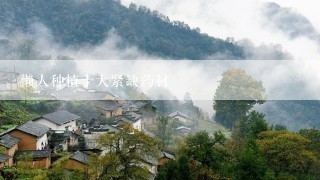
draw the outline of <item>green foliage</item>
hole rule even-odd
[[[171,140],[172,140],[173,129],[175,125],[175,122],[170,119],[169,117],[165,116],[158,116],[156,120],[157,120],[157,130],[156,134],[158,138],[159,138],[162,143],[163,148],[165,148],[169,145]]]
[[[56,111],[61,105],[61,101],[57,101],[45,100],[46,101],[41,101],[37,103],[33,109],[38,112],[42,114],[50,113]]]
[[[265,180],[276,180],[275,173],[272,169],[267,169],[265,173],[265,174],[262,179]]]
[[[316,129],[301,129],[299,132],[300,135],[310,140],[311,142],[308,147],[308,149],[314,152],[318,158],[319,161],[320,159],[320,131]]]
[[[33,155],[31,154],[24,154],[20,156],[19,155],[18,161],[16,166],[17,168],[17,176],[22,179],[25,178],[27,179],[32,178],[41,179],[45,180],[46,179],[50,179],[46,176],[48,175],[48,170],[43,169],[39,169],[33,168]]]
[[[172,161],[172,160],[168,162],[163,166],[162,166],[155,179],[158,180],[179,180],[180,173],[191,173],[189,172],[180,172],[179,169],[179,165],[177,161]]]
[[[155,179],[158,180],[191,180],[196,178],[193,178],[193,177],[188,157],[184,156],[181,156],[177,161],[173,160],[168,161],[165,165],[162,166]]]
[[[98,142],[100,146],[106,148],[109,152],[102,156],[98,158],[98,163],[101,164],[101,170],[102,172],[98,175],[103,176],[100,178],[113,179],[148,179],[149,171],[145,168],[138,165],[150,159],[157,158],[159,149],[158,148],[158,142],[154,139],[146,135],[142,132],[138,131],[134,129],[128,125],[124,125],[122,129],[119,133],[113,134],[102,134],[99,138]],[[97,167],[95,167],[93,172],[96,171]]]
[[[34,118],[38,116],[34,113],[31,113],[27,108],[25,104],[23,104],[19,101],[0,101],[0,125],[16,124],[17,125],[22,123],[26,121]]]
[[[102,163],[101,165],[102,160],[99,159],[99,155],[95,153],[94,153],[89,156],[88,167],[88,172],[90,179],[98,179],[101,171],[102,171]],[[109,160],[112,160],[108,157],[109,158],[105,158],[108,160],[103,162],[108,163],[112,162],[112,163],[114,162]],[[110,164],[108,165],[105,164],[105,166],[110,166]],[[108,156],[108,154],[104,155],[107,156]]]
[[[265,90],[263,86],[261,81],[254,80],[254,78],[247,74],[245,70],[241,69],[234,68],[226,71],[222,74],[222,78],[214,96],[213,107],[216,112],[215,119],[218,122],[229,128],[233,127],[235,121],[246,115],[252,107],[256,104],[260,104],[264,103],[265,97]]]
[[[0,154],[1,154],[5,153],[6,149],[5,147],[1,146],[0,147]]]
[[[102,124],[107,121],[106,117],[95,107],[94,101],[69,101],[65,103],[65,107],[68,111],[73,113],[76,114],[82,118],[80,119],[87,121],[85,122],[89,122],[93,119],[96,119],[100,121],[101,123]]]
[[[264,131],[267,131],[268,129],[268,125],[265,119],[264,118],[264,114],[254,111],[253,111],[248,114],[250,115],[244,116],[244,117],[240,119],[239,126],[239,134],[236,134],[244,138],[250,138],[248,137],[257,138],[258,134]]]
[[[294,173],[303,173],[308,174],[313,173],[318,165],[318,160],[316,155],[314,151],[309,150],[309,145],[311,141],[298,134],[285,131],[265,131],[260,134],[257,141],[260,148],[267,160],[269,165],[276,170],[285,172]]]
[[[254,180],[259,179],[263,179],[268,176],[268,177],[273,175],[269,174],[266,175],[267,165],[267,164],[264,158],[260,152],[256,143],[255,139],[250,138],[247,142],[244,148],[241,152],[239,156],[238,161],[236,179],[245,179],[250,180],[250,179]]]
[[[191,166],[190,168],[189,160],[187,156],[181,156],[178,160],[179,167],[178,167],[181,180],[190,180],[194,179],[192,177]]]
[[[225,161],[228,156],[228,154],[225,149],[223,145],[225,141],[225,139],[224,135],[220,132],[214,133],[214,137],[210,137],[208,133],[204,131],[199,131],[201,132],[197,132],[194,136],[188,137],[186,138],[185,142],[185,146],[183,146],[181,150],[181,154],[185,155],[199,163],[203,166],[206,167],[214,169],[212,170],[217,170],[221,169],[222,165]]]
[[[280,175],[277,176],[277,180],[297,180],[297,178],[291,174],[287,173],[289,172],[283,172],[285,173],[282,172],[278,174]]]
[[[278,131],[287,130],[286,126],[280,124],[276,124],[273,128],[273,130]]]
[[[66,165],[68,161],[71,156],[71,154],[69,153],[61,153],[61,158],[60,158],[52,164],[52,168],[50,169],[50,173],[49,178],[53,180],[66,179],[67,179],[68,174],[64,171],[65,165]],[[59,154],[54,154],[57,155]]]

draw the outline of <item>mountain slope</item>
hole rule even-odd
[[[246,58],[242,47],[231,41],[227,41],[211,37],[205,34],[199,33],[199,30],[192,29],[187,25],[182,22],[175,21],[171,22],[168,17],[162,15],[155,11],[152,12],[148,9],[144,7],[138,7],[132,4],[129,8],[122,6],[120,2],[112,0],[92,0],[88,1],[72,0],[50,0],[46,1],[38,0],[33,0],[29,1],[23,0],[12,0],[2,2],[0,8],[0,24],[6,32],[10,32],[14,31],[18,28],[24,32],[31,33],[30,25],[34,23],[41,23],[48,27],[52,31],[55,41],[67,46],[95,45],[103,42],[108,31],[115,29],[118,34],[127,42],[138,47],[138,48],[151,54],[169,58],[182,59],[204,59],[210,56],[214,58],[215,54],[219,54],[219,58],[240,59]]]

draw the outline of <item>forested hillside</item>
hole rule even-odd
[[[278,100],[276,101],[268,101],[263,105],[261,107],[257,107],[258,110],[266,114],[266,119],[269,123],[274,125],[279,124],[285,125],[288,129],[292,130],[297,131],[302,128],[313,128],[320,129],[319,119],[320,105],[320,101],[316,100],[298,100],[284,101]]]
[[[212,37],[200,32],[199,28],[192,29],[184,22],[170,20],[169,17],[144,7],[138,7],[132,3],[129,8],[122,5],[119,1],[111,0],[92,0],[88,1],[76,0],[51,0],[47,1],[35,0],[28,1],[20,0],[13,0],[11,1],[2,1],[0,7],[0,16],[1,34],[5,37],[10,37],[10,33],[17,32],[32,34],[34,30],[31,26],[36,23],[44,24],[50,30],[53,35],[53,40],[66,46],[76,47],[80,47],[100,44],[105,40],[108,32],[113,29],[124,40],[126,44],[136,46],[141,50],[150,54],[164,58],[177,59],[246,59],[250,58],[277,59],[285,59],[290,58],[280,49],[273,46],[268,47],[264,45],[260,47],[256,47],[246,41],[241,42],[237,42],[230,38],[224,40]],[[7,48],[10,44],[10,40],[2,38],[0,45]],[[255,54],[255,48],[257,52],[261,52],[261,48],[268,51],[269,56]],[[4,60],[8,56],[2,56]],[[20,59],[28,59],[28,56]],[[41,57],[41,59],[46,59],[46,57]],[[273,54],[277,54],[276,58]]]

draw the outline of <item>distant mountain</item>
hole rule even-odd
[[[266,114],[266,118],[269,124],[273,124],[274,125],[279,124],[284,125],[290,130],[298,131],[304,128],[313,128],[320,129],[319,113],[320,111],[320,101],[316,100],[278,100],[274,101],[268,101],[264,104],[257,107],[257,110],[262,112]]]
[[[156,11],[152,11],[145,7],[138,7],[132,3],[129,8],[123,6],[118,0],[49,0],[45,1],[41,0],[11,0],[9,1],[2,1],[0,5],[0,31],[6,35],[17,31],[32,34],[34,30],[31,25],[35,23],[40,23],[46,26],[52,32],[54,41],[65,46],[80,47],[100,44],[105,40],[108,32],[113,29],[123,39],[126,44],[135,46],[151,55],[173,59],[248,59],[252,58],[257,59],[288,59],[287,54],[277,47],[263,47],[269,52],[260,55],[261,47],[258,47],[256,52],[255,47],[240,42],[236,42],[231,38],[224,40],[217,38],[211,37],[206,34],[200,33],[200,29],[191,29],[187,24],[177,21],[170,21],[168,17]],[[17,50],[20,54],[26,54],[21,59],[46,59],[51,57],[43,56],[35,56],[36,53],[29,55],[30,46],[24,45]],[[13,54],[6,51],[17,42],[8,42],[0,37],[0,48],[3,47],[0,53]],[[272,56],[267,56],[264,54],[272,54]],[[120,44],[118,48],[123,48]]]
[[[263,11],[264,15],[270,24],[271,24],[280,30],[289,35],[290,38],[304,37],[303,36],[315,41],[320,44],[320,34],[308,19],[303,15],[295,10],[291,8],[286,7],[282,7],[279,5],[275,3],[266,3],[263,7]]]

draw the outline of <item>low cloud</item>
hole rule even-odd
[[[137,47],[128,45],[117,35],[116,30],[111,30],[106,37],[104,42],[98,45],[93,46],[71,47],[66,47],[54,41],[50,30],[41,24],[34,24],[30,27],[31,31],[28,35],[20,32],[13,32],[10,34],[4,34],[1,36],[2,42],[0,50],[2,57],[7,57],[13,59],[26,53],[31,52],[32,57],[55,59],[59,55],[69,56],[74,59],[83,61],[77,61],[78,68],[81,73],[99,74],[104,73],[109,75],[114,74],[135,74],[141,77],[145,75],[167,75],[168,79],[167,87],[178,99],[182,99],[186,91],[190,92],[197,105],[212,114],[212,100],[215,91],[219,84],[222,72],[233,67],[239,67],[244,69],[255,78],[262,81],[267,91],[267,96],[269,100],[290,100],[307,99],[313,100],[320,99],[318,94],[320,87],[320,76],[317,69],[320,64],[316,61],[311,61],[305,62],[297,60],[291,61],[182,61],[159,60],[161,58],[152,56],[138,49]],[[257,38],[252,38],[253,44],[246,44],[245,47],[248,47],[248,53],[252,53],[252,57],[259,59],[265,59],[271,55],[281,56],[284,60],[291,56],[288,54],[274,54],[274,52],[281,52],[282,48],[287,50],[296,58],[302,57],[307,58],[311,58],[317,55],[317,48],[312,41],[306,37],[298,37],[291,39],[276,31],[265,44],[259,44],[254,53],[250,51],[250,47],[258,43]],[[38,68],[33,68],[25,65],[31,62],[19,63],[15,63],[17,69],[22,69],[28,67],[27,70],[37,71]],[[223,29],[229,26],[232,30],[232,23],[217,22],[218,19],[212,18],[213,24],[220,24]],[[276,40],[278,36],[281,42],[288,42],[288,44],[277,45]],[[273,34],[270,31],[264,30],[257,35]],[[8,67],[12,68],[13,62],[8,62]],[[261,42],[270,36],[263,36]],[[146,87],[142,89],[146,93],[149,89]],[[53,61],[45,61],[44,64],[49,64]],[[255,30],[250,37],[255,37]],[[249,33],[243,31],[243,36]],[[29,42],[29,46],[22,46]],[[296,52],[289,51],[295,48]],[[298,43],[303,42],[303,47]]]
[[[285,52],[292,55],[294,59],[320,59],[320,55],[319,44],[318,37],[309,38],[318,32],[319,28],[313,27],[313,23],[316,22],[318,16],[314,16],[317,11],[313,8],[313,13],[306,11],[306,7],[312,7],[312,2],[308,0],[308,3],[300,3],[289,1],[278,0],[279,3],[287,6],[294,5],[292,9],[274,6],[265,5],[271,1],[261,0],[243,0],[239,1],[227,0],[215,0],[211,1],[203,0],[196,1],[188,0],[177,0],[173,1],[169,0],[160,1],[150,0],[123,0],[122,3],[127,6],[132,2],[140,5],[144,5],[154,10],[157,10],[164,14],[168,15],[173,20],[178,20],[183,21],[193,27],[199,27],[201,31],[215,37],[223,38],[234,37],[235,40],[250,39],[256,47],[262,45],[267,46],[281,46]],[[266,6],[269,11],[273,10],[273,14],[266,16]],[[312,22],[302,15],[307,14],[309,18],[312,17]],[[301,8],[302,13],[298,12]],[[255,54],[260,53],[256,50]]]

